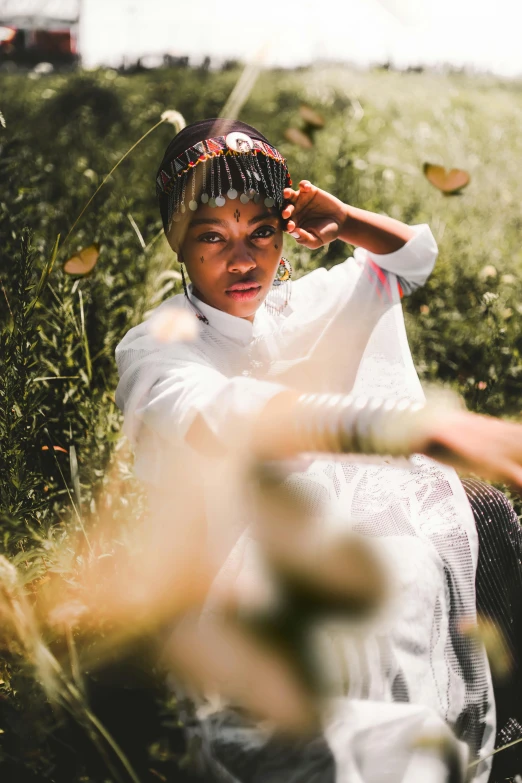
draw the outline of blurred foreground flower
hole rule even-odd
[[[203,693],[210,695],[214,694],[248,711],[254,717],[274,723],[280,731],[293,734],[308,734],[319,727],[319,714],[314,692],[302,682],[289,658],[284,656],[266,640],[262,640],[233,618],[216,612],[185,617],[174,628],[165,651],[165,662],[186,681]]]
[[[183,342],[193,341],[197,338],[199,330],[198,322],[195,316],[190,312],[186,310],[171,308],[163,308],[149,319],[147,323],[147,328],[150,335],[160,343]]]
[[[462,628],[462,633],[472,639],[482,642],[486,651],[494,681],[501,681],[507,678],[513,667],[513,660],[505,639],[499,626],[489,618],[484,616],[479,616],[476,623],[467,623]]]
[[[254,506],[257,510],[257,521],[255,535],[268,565],[286,594],[299,603],[300,609],[310,616],[326,616],[331,615],[357,617],[370,615],[380,607],[386,598],[388,585],[385,571],[369,540],[350,532],[344,523],[325,525],[315,518],[272,466],[262,464],[255,467],[253,475]]]

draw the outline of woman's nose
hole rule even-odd
[[[235,248],[229,262],[228,267],[230,272],[234,272],[244,274],[252,269],[256,267],[256,261],[245,246],[242,244]]]

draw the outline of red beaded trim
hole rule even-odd
[[[157,178],[158,189],[165,195],[171,194],[177,180],[180,177],[199,163],[214,157],[226,155],[234,155],[239,156],[245,153],[236,153],[226,145],[225,136],[221,136],[202,141],[184,151],[181,155],[171,161],[169,165],[170,172],[162,169]],[[252,139],[253,147],[251,153],[255,154],[259,152],[286,166],[286,162],[282,155],[277,150],[266,143],[256,139]],[[291,186],[291,181],[288,174],[287,178]]]

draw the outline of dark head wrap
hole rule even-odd
[[[215,208],[225,205],[225,197],[232,199],[239,198],[244,203],[250,200],[257,202],[263,198],[266,205],[283,208],[283,188],[291,184],[286,162],[281,155],[260,132],[248,124],[235,120],[211,118],[194,123],[181,130],[168,145],[159,168],[156,179],[158,200],[164,228],[168,233],[172,220],[178,220],[187,209],[195,211],[202,202]]]

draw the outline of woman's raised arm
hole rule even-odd
[[[409,293],[423,284],[431,273],[438,254],[437,244],[427,224],[411,226],[387,216],[371,212],[348,205],[307,181],[301,181],[297,191],[287,188],[284,192],[287,203],[282,212],[282,217],[287,220],[287,230],[298,243],[311,249],[316,249],[338,238],[356,247],[355,259],[360,248],[368,252],[370,259],[380,268],[394,274],[400,283],[403,293]]]

